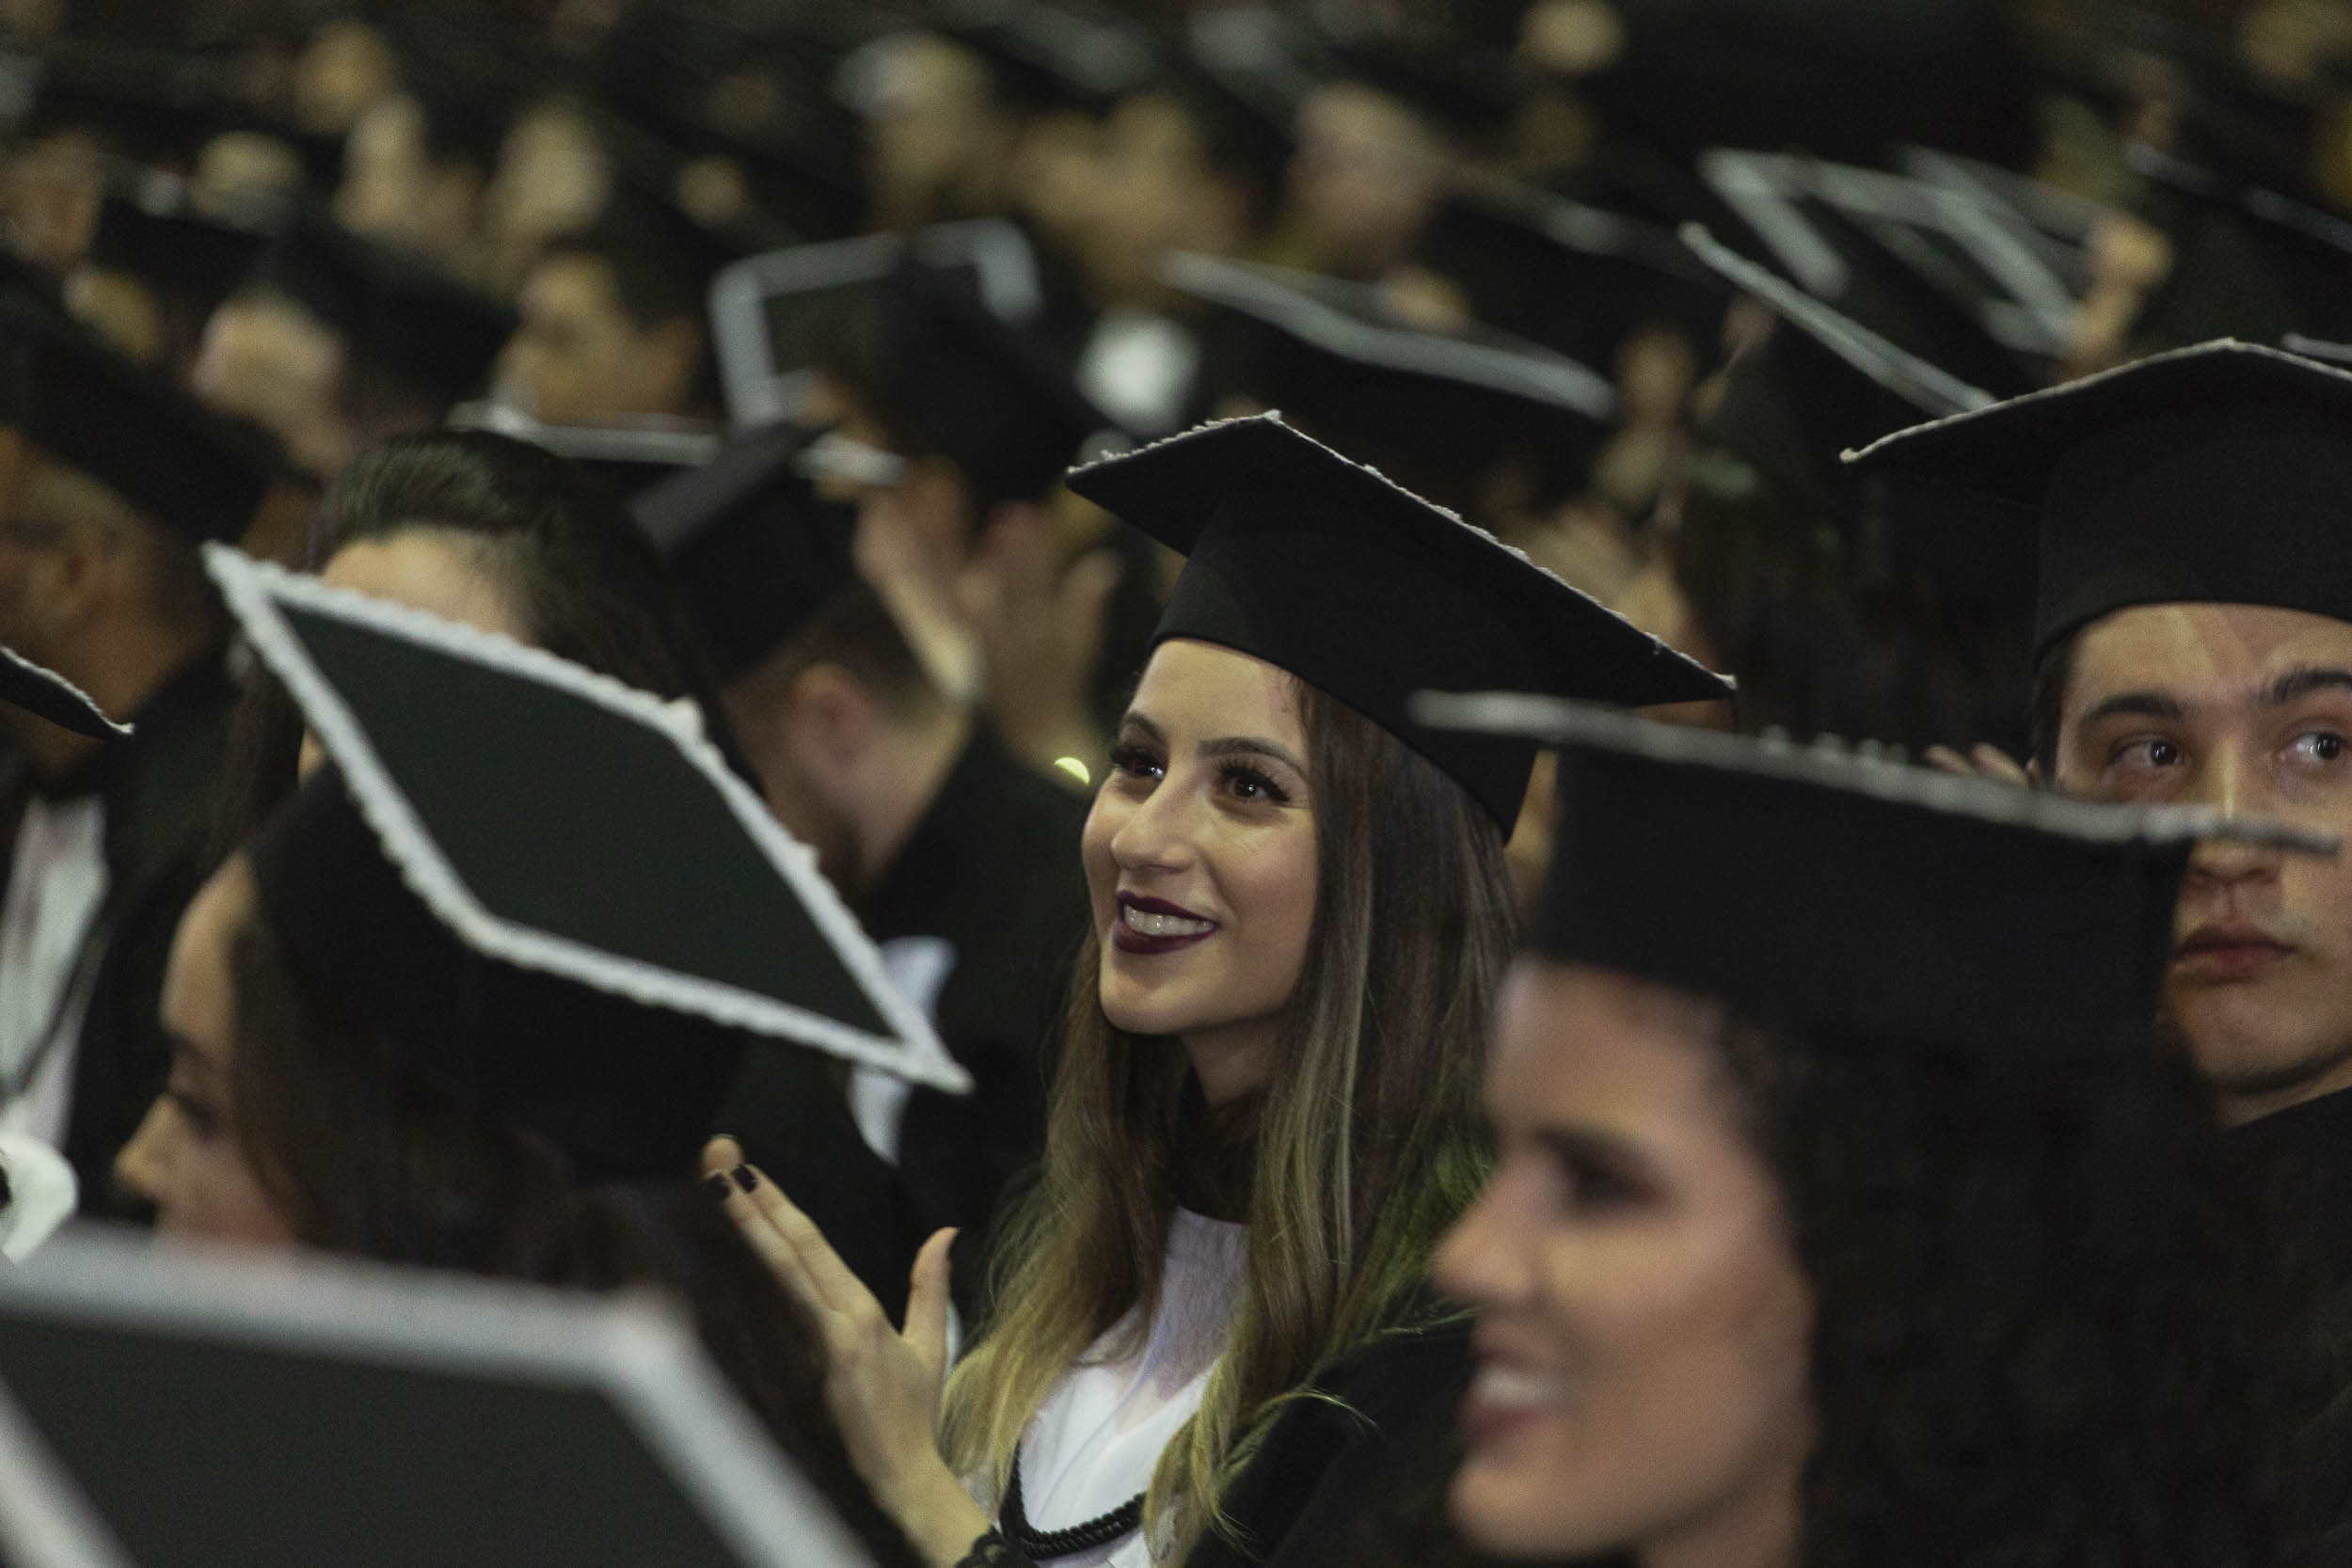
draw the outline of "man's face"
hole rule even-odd
[[[642,328],[624,309],[610,264],[594,256],[566,252],[548,257],[531,271],[519,298],[520,326],[505,351],[502,372],[527,411],[539,420],[560,424],[594,424],[635,415],[680,415],[689,389],[676,350],[657,330]]]
[[[2123,610],[2094,623],[2078,636],[2061,708],[2054,780],[2066,792],[2107,800],[2207,805],[2233,816],[2284,821],[2352,840],[2352,624],[2299,611],[2252,606],[2162,604]],[[2220,1092],[2225,1115],[2241,1122],[2352,1084],[2352,852],[2327,858],[2227,844],[2206,844],[2195,853],[2177,910],[2163,1011]]]

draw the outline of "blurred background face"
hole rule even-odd
[[[62,131],[42,138],[9,160],[0,187],[0,203],[4,203],[8,247],[59,273],[67,271],[86,253],[95,236],[105,190],[105,158],[96,140],[79,131]]]
[[[504,354],[501,371],[507,388],[532,417],[550,423],[589,424],[637,415],[675,415],[685,412],[699,340],[690,323],[642,326],[625,309],[610,265],[596,256],[562,251],[532,267],[519,298],[520,325]]]
[[[1106,122],[1102,138],[1102,159],[1082,254],[1104,299],[1126,302],[1153,297],[1160,292],[1152,273],[1157,259],[1170,249],[1226,255],[1239,246],[1247,233],[1246,200],[1211,168],[1198,127],[1175,98],[1145,93],[1123,102]]]
[[[236,1005],[231,960],[234,934],[252,917],[256,895],[250,869],[235,859],[211,880],[191,903],[175,939],[162,991],[161,1015],[172,1047],[168,1084],[117,1162],[116,1177],[126,1189],[155,1206],[158,1233],[168,1239],[277,1246],[292,1245],[297,1237],[270,1201],[236,1133],[231,1071],[236,1043]]]
[[[1476,1371],[1462,1412],[1470,1450],[1449,1496],[1455,1522],[1480,1549],[1515,1556],[1572,1557],[1619,1552],[1692,1561],[1793,1561],[1801,1475],[1811,1443],[1808,1360],[1812,1291],[1795,1258],[1775,1181],[1744,1137],[1712,1043],[1722,1014],[1712,1004],[1605,971],[1525,959],[1506,981],[1486,1094],[1500,1160],[1489,1186],[1438,1254],[1439,1287],[1477,1310]]]
[[[486,191],[484,214],[490,262],[496,280],[505,287],[518,286],[539,256],[541,248],[559,234],[588,227],[604,209],[611,191],[611,169],[599,136],[583,112],[575,106],[560,103],[538,105],[518,119],[502,143],[499,166]]]
[[[867,172],[877,228],[902,227],[971,213],[979,188],[990,181],[990,167],[1005,157],[1010,131],[993,106],[986,68],[971,52],[934,35],[914,35],[897,41],[880,57],[865,102]]]
[[[1374,278],[1406,261],[1439,198],[1445,168],[1444,152],[1428,132],[1406,109],[1370,88],[1342,83],[1314,91],[1299,113],[1297,151],[1291,169],[1290,189],[1294,211],[1315,265],[1337,276]]]
[[[2055,780],[2067,792],[2105,800],[2204,805],[2233,816],[2287,820],[2330,834],[2352,835],[2352,625],[2299,611],[2246,606],[2157,605],[2125,609],[2090,625],[2077,639],[2062,705]],[[2239,845],[2205,844],[2195,854],[2178,906],[2163,1008],[2237,1120],[2352,1084],[2352,855],[2294,856]]]
[[[1308,743],[1288,674],[1263,661],[1207,643],[1171,639],[1152,654],[1115,742],[1110,766],[1083,832],[1082,852],[1102,953],[1099,997],[1110,1023],[1131,1033],[1183,1037],[1199,1064],[1219,1036],[1250,1052],[1268,1048],[1302,971],[1315,908],[1317,860]]]
[[[472,233],[481,185],[479,173],[464,163],[436,164],[428,150],[424,111],[411,98],[396,97],[381,101],[365,111],[352,128],[346,146],[344,177],[333,202],[337,219],[351,230],[424,256],[447,261],[463,247]]]

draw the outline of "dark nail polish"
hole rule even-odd
[[[713,1198],[723,1202],[732,1195],[733,1191],[726,1174],[714,1172],[703,1178],[703,1184]]]
[[[739,1164],[734,1168],[732,1175],[736,1183],[745,1195],[750,1195],[758,1184],[758,1176],[748,1164]]]

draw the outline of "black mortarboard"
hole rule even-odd
[[[1043,310],[1043,287],[1036,252],[1021,230],[1006,219],[980,219],[935,225],[908,234],[874,234],[791,246],[745,259],[723,269],[712,282],[709,311],[713,346],[731,419],[739,428],[797,418],[810,373],[823,370],[858,384],[872,379],[881,356],[882,319],[890,303],[884,287],[908,253],[963,280],[993,314],[1016,326],[1029,325]]]
[[[295,963],[327,994],[486,1112],[532,1128],[597,1169],[660,1175],[689,1168],[732,1073],[738,1030],[810,1046],[916,1081],[959,1090],[966,1082],[920,1015],[892,990],[878,955],[814,863],[724,764],[691,716],[542,651],[353,594],[215,547],[207,562],[259,656],[288,687],[330,760],[259,832],[250,851],[264,908]]]
[[[14,299],[0,297],[0,422],[13,427],[53,457],[107,484],[154,525],[192,541],[236,539],[247,528],[276,477],[276,455],[260,436],[214,416],[174,387],[136,367],[75,326]]]
[[[300,218],[277,238],[257,265],[257,277],[292,297],[343,341],[353,357],[402,387],[447,407],[478,391],[516,325],[512,310],[490,297],[445,278],[426,266],[313,215]]]
[[[1228,646],[1287,671],[1388,729],[1454,777],[1506,831],[1517,819],[1535,749],[1513,739],[1428,733],[1407,718],[1407,699],[1421,688],[1508,688],[1565,693],[1629,705],[1729,698],[1731,686],[1494,539],[1269,416],[1218,422],[1072,472],[1069,486],[1187,558],[1152,641],[1184,637]]]
[[[73,732],[92,738],[110,739],[128,737],[132,729],[109,719],[81,689],[58,673],[27,659],[6,645],[0,643],[0,703],[11,705]]]
[[[86,263],[99,268],[130,274],[182,303],[199,322],[247,280],[271,236],[265,231],[196,214],[176,204],[152,207],[119,191],[105,198]]]
[[[446,420],[450,428],[485,430],[532,445],[571,461],[624,504],[659,483],[710,461],[720,450],[723,439],[718,432],[694,421],[660,417],[599,425],[549,424],[501,403],[459,404]]]
[[[1725,248],[1694,224],[1681,236],[1699,259],[1746,293],[1769,307],[1783,325],[1730,366],[1722,396],[1701,429],[1705,438],[1744,459],[1796,501],[1820,507],[1848,493],[1851,483],[1839,454],[1925,418],[1941,418],[1991,404],[1994,397],[1911,354],[1770,270]]]
[[[2135,329],[2154,345],[2170,346],[2225,336],[2272,341],[2293,331],[2328,338],[2352,338],[2352,221],[2270,190],[2140,145],[2130,149],[2132,166],[2150,180],[2154,214],[2174,242],[2173,267],[2144,306]]]
[[[1972,514],[1981,528],[2039,530],[2034,639],[2037,655],[2090,620],[2129,605],[2180,602],[2244,603],[2299,610],[2352,621],[2352,531],[2344,528],[2344,498],[2352,493],[2352,374],[2279,350],[2226,341],[2158,356],[2074,383],[1888,436],[1849,458],[1862,472],[1892,474],[1983,500]]]
[[[1613,372],[1625,341],[1643,330],[1665,325],[1685,334],[1703,361],[1714,356],[1731,291],[1692,259],[1671,230],[1652,223],[1503,181],[1491,179],[1457,184],[1433,222],[1423,247],[1426,263],[1462,285],[1479,319]]]
[[[882,285],[875,359],[862,393],[895,453],[906,457],[946,456],[960,467],[982,509],[1002,499],[1037,499],[1048,493],[1089,439],[1114,423],[1079,392],[1071,374],[1039,341],[994,315],[961,275],[908,255]]]
[[[870,1568],[871,1560],[822,1493],[785,1457],[701,1346],[687,1317],[651,1292],[592,1294],[306,1253],[244,1257],[156,1247],[145,1239],[82,1235],[56,1238],[31,1267],[0,1271],[0,1493],[12,1506],[0,1524],[0,1554],[15,1568],[173,1562],[182,1568],[480,1567],[533,1561],[602,1568],[659,1562],[689,1568]]]
[[[819,434],[809,427],[780,423],[739,434],[707,464],[675,476],[640,495],[631,508],[638,524],[662,552],[690,610],[711,643],[723,680],[740,674],[787,641],[858,579],[851,553],[855,509],[821,499],[801,470],[801,459]]]
[[[2329,846],[2296,834],[2227,824],[2211,812],[2097,804],[1845,752],[1659,724],[1571,703],[1511,694],[1429,696],[1415,706],[1424,721],[1558,748],[1554,854],[1527,946],[1547,958],[1613,969],[1713,998],[1758,1021],[1989,1051],[2145,1047],[2169,958],[2175,898],[2196,837],[2216,832],[2306,849]]]
[[[1892,342],[1998,395],[2014,395],[2042,383],[2052,343],[2046,321],[2014,302],[1994,301],[1987,273],[1966,245],[2002,246],[2007,237],[1966,202],[1898,177],[1795,156],[1717,150],[1701,159],[1701,173],[1738,214],[1741,227],[1716,237],[1778,267],[1806,289]],[[2031,263],[2030,255],[2017,246],[2011,258]]]
[[[1279,406],[1298,427],[1333,447],[1372,456],[1409,488],[1470,515],[1495,468],[1517,460],[1537,468],[1548,491],[1577,491],[1594,452],[1614,421],[1617,398],[1612,383],[1598,372],[1547,348],[1475,325],[1450,331],[1424,329],[1399,320],[1378,288],[1283,268],[1174,252],[1159,264],[1162,282],[1222,309],[1250,328],[1236,354],[1235,388],[1264,406]]]

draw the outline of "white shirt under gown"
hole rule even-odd
[[[1179,1209],[1170,1221],[1158,1309],[1141,1343],[1117,1354],[1133,1325],[1133,1311],[1094,1344],[1047,1397],[1023,1436],[1020,1452],[1024,1513],[1030,1527],[1042,1533],[1068,1528],[1112,1512],[1147,1489],[1166,1444],[1197,1409],[1218,1360],[1233,1308],[1239,1300],[1246,1272],[1247,1227]],[[1150,1568],[1152,1560],[1146,1530],[1138,1529],[1104,1545],[1051,1560],[1050,1568]]]

